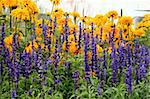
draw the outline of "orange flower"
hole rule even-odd
[[[36,28],[35,31],[35,32],[39,37],[42,33],[42,28]]]
[[[134,31],[134,35],[139,36],[144,36],[145,35],[145,31],[142,29],[137,29]]]
[[[26,45],[25,50],[26,52],[32,54],[32,42],[31,41]],[[34,45],[34,49],[37,49],[38,48],[38,44],[35,40],[33,43]]]
[[[64,13],[63,9],[59,8],[55,8],[53,12],[52,11],[52,15],[53,19],[55,16],[57,19],[62,17]]]
[[[107,17],[103,15],[99,14],[95,16],[92,20],[95,25],[100,26],[104,25],[107,21]]]
[[[51,1],[53,5],[59,5],[61,1],[62,0],[50,0],[50,3]]]
[[[133,19],[129,16],[124,16],[119,19],[119,24],[123,25],[122,26],[126,25],[129,26],[133,24]]]
[[[77,12],[72,12],[70,13],[73,17],[77,18],[80,17],[80,14]]]
[[[118,14],[117,11],[113,10],[111,11],[110,11],[105,15],[109,18],[117,19],[118,18]]]
[[[19,8],[15,9],[11,11],[11,15],[17,19],[18,20],[29,20],[30,18],[29,11],[25,8]]]

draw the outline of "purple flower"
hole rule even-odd
[[[74,28],[74,34],[73,32],[74,36],[74,41],[77,42],[76,33],[76,28]]]
[[[87,79],[90,75],[90,68],[88,62],[88,55],[87,57],[88,49],[88,42],[86,33],[84,33],[84,64],[85,70],[84,68],[86,75],[85,73],[85,77],[87,77]]]
[[[66,46],[65,46],[66,48],[66,52],[68,52],[69,46],[68,41],[69,31],[69,27],[67,23],[68,22],[68,18],[66,18],[66,21],[64,29],[65,36]]]
[[[79,71],[75,71],[74,73],[73,71],[72,77],[75,82],[76,79],[76,82],[79,78]]]
[[[100,41],[102,44],[102,34],[103,28],[100,28]]]
[[[28,78],[31,71],[31,63],[30,54],[26,52],[24,52],[24,74],[26,78]]]
[[[146,69],[145,65],[142,61],[142,59],[139,65],[140,76],[140,80],[142,80],[143,77],[145,80],[146,74]]]
[[[113,46],[111,54],[112,60],[111,66],[112,68],[112,82],[115,84],[117,82],[117,78],[118,66],[118,62],[117,57],[116,50]]]
[[[97,89],[98,95],[101,95],[101,82],[99,81]]]
[[[99,70],[98,71],[97,61],[97,55],[96,46],[96,42],[94,36],[92,34],[92,47],[91,45],[92,49],[92,57],[91,62],[92,60],[92,64],[91,68],[92,66],[92,71],[97,73],[95,74],[98,74]]]
[[[79,25],[79,36],[78,45],[78,49],[82,48],[81,47],[81,43],[82,35],[82,31],[81,22]]]
[[[55,85],[61,81],[57,78],[58,65],[59,59],[58,46],[58,37],[56,37],[55,51],[54,54],[54,83]]]
[[[76,99],[76,84],[79,78],[79,71],[75,71],[74,73],[73,71],[72,77],[74,81],[74,96],[75,94],[74,98]]]
[[[32,91],[31,88],[28,92],[29,96],[32,96]]]
[[[48,92],[48,95],[51,95],[52,94],[52,90],[51,88]]]
[[[42,28],[43,30],[44,42],[44,49],[46,49],[46,45],[48,44],[47,31],[47,26],[43,24]]]
[[[13,90],[11,94],[11,99],[15,99],[17,96],[16,90]]]
[[[5,23],[2,23],[2,29],[1,38],[1,42],[0,46],[3,46],[4,48],[4,44],[5,32]]]
[[[132,67],[130,66],[129,65],[126,71],[125,77],[125,81],[127,89],[128,92],[131,93],[132,93]]]

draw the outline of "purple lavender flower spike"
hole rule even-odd
[[[76,99],[76,84],[79,78],[79,71],[75,71],[72,76],[72,77],[74,81],[74,96],[75,94],[74,99]]]
[[[0,41],[1,39],[0,46],[0,57],[1,55],[3,59],[2,60],[1,62],[0,60],[0,75],[2,79],[1,78],[0,83],[3,81],[3,75],[2,77],[3,69],[4,66],[3,66],[5,63],[5,50],[6,50],[4,45],[5,31],[5,23],[2,23],[2,31]]]
[[[43,33],[44,39],[44,50],[46,50],[46,47],[48,43],[47,32],[47,26],[43,24],[42,27],[43,31],[42,29]]]
[[[99,81],[97,89],[98,95],[101,95],[101,82]]]
[[[118,62],[116,52],[116,50],[113,46],[111,54],[112,59],[113,57],[111,65],[112,69],[112,73],[113,71],[112,76],[112,82],[115,84],[117,82],[117,78],[118,66]]]
[[[76,33],[76,28],[74,28],[74,34],[73,32],[74,36],[74,41],[77,42]]]
[[[90,74],[90,68],[88,62],[88,55],[87,57],[88,49],[88,42],[87,44],[88,40],[87,42],[87,36],[85,32],[84,35],[84,59],[85,73],[86,73],[85,76],[87,78],[89,78]]]
[[[92,51],[92,57],[91,61],[92,63],[92,67],[91,65],[92,73],[94,71],[95,63],[95,40],[93,34],[92,36],[92,45],[91,43],[92,47],[91,45]]]
[[[4,43],[5,33],[5,23],[2,24],[2,28],[1,39],[1,44],[0,45],[4,47]]]
[[[11,94],[11,99],[15,99],[17,96],[16,90],[13,90]]]
[[[56,88],[56,84],[60,82],[58,78],[57,78],[58,64],[59,60],[58,47],[58,37],[56,35],[56,42],[55,46],[54,59],[54,84]],[[54,89],[55,89],[55,88],[54,87]]]
[[[127,71],[126,69],[125,79],[126,77],[125,81],[127,88],[127,90],[131,95],[132,91],[132,66],[128,66]]]
[[[81,26],[82,24],[80,22],[79,27],[79,36],[78,45],[78,49],[82,48],[81,47],[81,43],[82,35],[82,27]]]

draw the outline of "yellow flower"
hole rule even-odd
[[[102,40],[104,41],[108,39],[108,33],[103,32],[102,35]]]
[[[20,0],[0,0],[3,5],[4,6],[9,7],[13,7],[18,5],[19,1]]]
[[[19,8],[15,9],[11,11],[11,15],[17,19],[18,20],[29,20],[30,19],[29,15],[30,17],[28,10],[25,8],[21,9],[23,8]]]
[[[39,10],[37,6],[36,7],[36,3],[31,0],[23,0],[23,4],[26,9],[27,7],[27,9],[31,15],[33,15],[38,14]]]
[[[119,38],[120,36],[120,32],[119,34],[120,30],[117,26],[114,31],[114,38]],[[112,29],[112,31],[113,31],[113,30]]]
[[[32,54],[32,42],[31,41],[26,45],[25,50],[26,52]],[[45,48],[43,46],[43,44],[39,44],[35,41],[33,41],[35,51],[37,48],[38,50],[38,46],[41,45],[41,48]]]
[[[50,16],[50,12],[46,12],[46,15],[49,16]]]
[[[72,34],[76,31],[77,33],[78,29],[78,25],[74,24],[70,24],[69,27],[70,34]]]
[[[142,29],[137,29],[134,31],[134,35],[139,36],[144,36],[145,35],[145,31]]]
[[[37,41],[42,41],[42,37],[38,36],[36,38]]]
[[[70,13],[73,17],[77,18],[81,16],[80,15],[79,12],[72,12]]]
[[[94,24],[98,26],[100,26],[104,25],[107,21],[107,17],[100,14],[97,15],[92,19]]]
[[[141,21],[150,21],[150,14],[145,14],[143,20]]]
[[[87,25],[91,25],[92,21],[92,18],[89,16],[82,16],[84,17],[80,17],[80,19],[83,23]]]
[[[97,51],[98,53],[102,53],[103,52],[103,48],[101,47],[99,46],[101,45],[96,45]]]
[[[73,41],[72,41],[70,42],[69,43],[69,52],[73,53],[73,52],[77,50],[77,46],[76,45],[78,44]]]
[[[124,16],[119,19],[119,24],[123,26],[125,25],[129,26],[133,24],[133,19],[129,16]]]
[[[113,10],[111,11],[110,11],[105,15],[109,18],[117,19],[118,18],[118,14],[117,11]]]
[[[61,1],[62,0],[50,0],[50,3],[51,1],[53,5],[59,5]]]
[[[41,18],[37,20],[35,20],[36,24],[36,27],[41,28],[42,26],[42,18]]]
[[[108,47],[108,49],[107,50],[109,54],[112,52],[112,47]]]
[[[38,28],[38,26],[35,30],[35,32],[39,37],[42,33],[42,28]]]
[[[9,49],[10,53],[12,51],[12,47],[13,39],[13,34],[10,35],[4,39],[5,47]],[[20,42],[22,39],[22,33],[18,33],[17,36],[17,42]]]
[[[112,29],[113,24],[109,22],[110,23],[105,24],[103,27],[103,32],[108,33],[109,33],[113,30]]]
[[[9,35],[11,36],[6,37],[4,40],[6,46],[11,46],[12,44],[12,39],[13,35]]]
[[[61,8],[55,8],[53,12],[52,13],[52,17],[55,18],[53,17],[60,18],[63,16],[64,12]]]

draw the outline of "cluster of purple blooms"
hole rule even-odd
[[[100,41],[98,37],[99,36],[94,36],[93,33],[94,29],[94,25],[92,23],[91,29],[92,27],[92,32],[91,30],[92,35],[90,35],[84,31],[83,31],[81,22],[79,25],[79,33],[78,42],[77,39],[76,33],[74,33],[75,38],[75,42],[79,43],[78,44],[77,46],[79,50],[83,45],[84,57],[84,68],[85,78],[89,85],[90,81],[90,77],[92,77],[92,73],[95,72],[97,77],[99,81],[97,90],[99,95],[101,95],[102,81],[105,81],[105,84],[108,77],[107,73],[107,69],[111,67],[112,73],[112,85],[116,85],[120,82],[120,78],[124,75],[125,75],[125,83],[127,87],[128,92],[132,94],[132,84],[134,80],[132,76],[132,75],[136,74],[136,81],[137,85],[140,81],[146,80],[146,74],[150,64],[149,52],[147,47],[143,45],[140,45],[138,40],[135,40],[134,46],[132,47],[129,43],[126,47],[124,39],[118,48],[115,48],[113,44],[113,35],[110,35],[111,39],[110,40],[110,44],[112,48],[112,52],[110,54],[108,53],[106,47],[103,51],[103,56],[99,56],[96,45],[102,43],[100,37]],[[1,84],[3,81],[4,69],[6,68],[9,74],[9,83],[12,84],[12,88],[9,90],[12,90],[12,96],[11,94],[12,99],[13,99],[18,96],[17,95],[17,91],[18,87],[19,77],[22,76],[25,78],[25,82],[24,87],[26,91],[27,85],[26,80],[31,76],[29,75],[33,72],[37,72],[39,76],[39,80],[38,80],[42,85],[47,86],[48,85],[47,78],[44,74],[49,70],[53,70],[52,75],[53,73],[53,81],[54,79],[53,87],[55,88],[50,88],[50,89],[47,94],[52,94],[53,90],[57,90],[57,84],[61,82],[63,80],[59,77],[58,70],[58,69],[60,58],[61,49],[63,42],[66,42],[66,49],[65,53],[68,53],[68,44],[69,28],[67,24],[67,17],[66,19],[66,23],[64,27],[64,31],[65,33],[64,35],[56,36],[56,41],[54,45],[55,50],[54,53],[51,53],[51,49],[52,47],[50,38],[47,38],[47,26],[45,25],[41,26],[43,27],[44,45],[44,49],[47,47],[49,51],[44,56],[43,53],[44,53],[41,46],[39,44],[37,52],[36,50],[35,52],[33,39],[35,38],[35,32],[32,36],[32,54],[25,52],[27,51],[18,52],[17,35],[18,34],[13,34],[12,50],[12,54],[10,51],[9,53],[9,49],[5,47],[4,41],[5,35],[5,25],[3,22],[2,27],[2,28],[0,48],[0,58],[1,56],[0,65],[0,69],[1,77],[2,79],[0,80]],[[79,80],[80,74],[78,70],[77,70],[73,72],[72,73],[72,79],[74,82],[74,89],[75,99],[76,97],[77,83]],[[65,62],[65,68],[70,69],[71,62]],[[55,36],[56,26],[57,28],[56,19],[56,18],[55,17],[54,25],[55,29],[52,31]],[[92,56],[90,61],[88,57],[88,52],[90,49],[92,53],[91,56]],[[32,96],[32,89],[29,89],[29,95]],[[49,59],[52,55],[54,60]],[[110,66],[108,66],[108,59],[110,62]],[[102,35],[102,30],[101,28],[100,35]],[[54,68],[51,68],[53,64]],[[68,73],[68,77],[69,75],[71,73]],[[44,81],[40,80],[43,79]],[[34,27],[33,30],[35,30]]]

